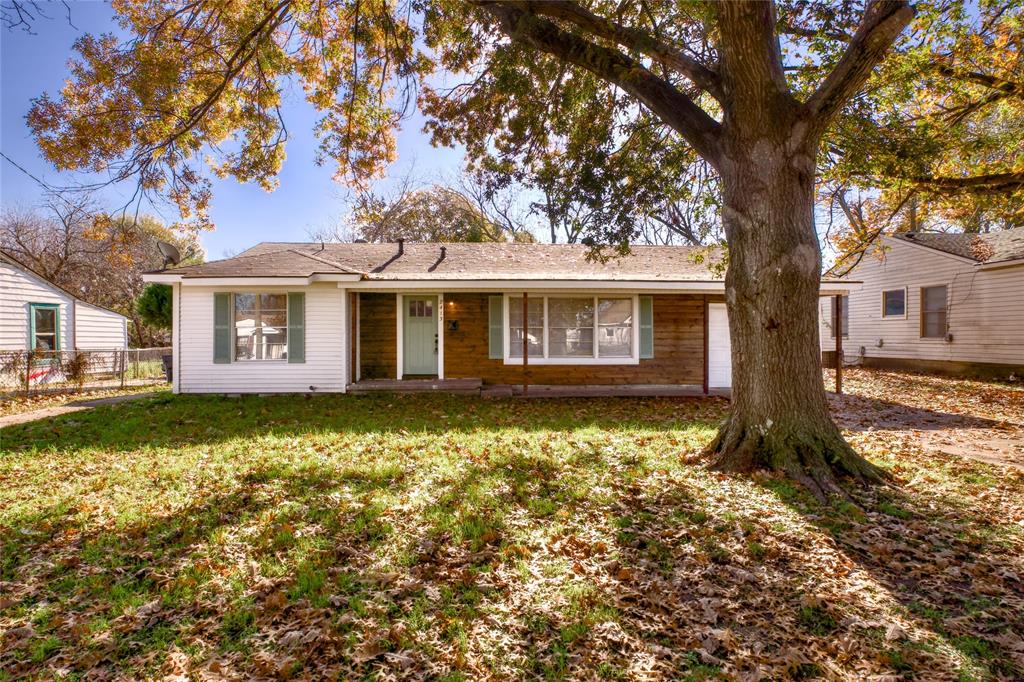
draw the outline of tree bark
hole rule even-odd
[[[739,472],[765,468],[779,471],[803,483],[819,499],[840,491],[835,476],[848,475],[863,483],[883,480],[883,472],[855,452],[845,441],[830,416],[821,371],[818,318],[821,253],[813,220],[816,141],[804,141],[800,121],[784,122],[755,136],[726,135],[721,173],[723,196],[723,225],[730,245],[726,292],[732,348],[732,410],[709,449],[715,456],[713,467],[720,471]]]

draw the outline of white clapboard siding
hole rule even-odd
[[[1024,364],[1024,266],[984,271],[972,262],[947,255],[933,249],[906,244],[898,240],[887,239],[884,257],[868,254],[850,275],[850,279],[863,281],[863,287],[849,294],[849,336],[843,339],[844,355],[848,360],[859,356],[862,346],[866,357],[1010,364]],[[948,330],[953,337],[952,343],[942,339],[920,338],[921,287],[947,285]],[[881,318],[881,291],[907,287],[906,319]],[[827,297],[821,300],[821,343],[823,349],[834,349],[835,340],[831,333],[831,305]]]
[[[127,318],[115,312],[80,302],[76,305],[76,343],[79,350],[97,350],[122,349],[127,347]]]
[[[174,312],[180,328],[175,330],[178,347],[175,372],[179,392],[187,393],[274,393],[343,391],[345,387],[345,335],[344,292],[333,284],[326,283],[300,287],[213,287],[181,286],[179,295],[180,309]],[[214,364],[214,292],[244,292],[285,293],[298,291],[305,292],[305,363],[289,363],[285,360],[231,362],[224,364]]]
[[[68,332],[73,321],[72,296],[32,273],[0,257],[0,350],[28,350],[30,341],[29,304],[34,303],[59,304],[60,349],[69,349],[70,337]]]

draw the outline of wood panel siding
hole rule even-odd
[[[847,361],[860,357],[869,365],[872,358],[999,364],[1021,366],[1024,361],[1024,266],[986,270],[969,261],[927,248],[887,238],[883,257],[868,253],[850,275],[850,279],[863,281],[863,285],[850,292],[848,299],[849,335],[843,339],[844,356]],[[921,288],[939,285],[947,286],[947,325],[952,338],[921,338]],[[905,317],[882,317],[882,291],[906,288]],[[822,350],[833,350],[835,345],[832,328],[830,297],[823,297],[820,302],[820,335]]]
[[[704,367],[704,297],[697,295],[653,295],[654,358],[640,360],[638,365],[529,365],[526,371],[530,383],[546,385],[702,384]],[[522,384],[524,371],[522,365],[505,365],[501,359],[488,359],[488,293],[454,293],[445,293],[445,378],[480,378],[487,384]],[[394,331],[394,296],[390,303],[392,335]],[[393,368],[394,340],[393,335],[390,345]],[[458,321],[458,330],[451,330],[451,321]],[[368,348],[364,345],[364,364]]]
[[[388,293],[361,293],[358,307],[359,315],[360,361],[362,379],[395,379],[397,375],[397,344],[396,295]]]

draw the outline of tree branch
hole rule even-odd
[[[518,5],[524,10],[532,14],[566,21],[588,33],[637,51],[670,68],[676,70],[720,102],[723,98],[720,76],[713,70],[708,68],[693,58],[644,31],[622,25],[595,14],[571,0],[549,0],[542,2],[528,1],[507,3],[511,5]]]
[[[726,79],[727,93],[735,110],[740,103],[752,112],[763,110],[765,106],[778,100],[779,95],[789,96],[789,88],[784,73],[780,45],[775,31],[776,21],[774,3],[726,0],[722,0],[715,5],[719,24],[722,71]]]
[[[914,15],[914,10],[906,0],[872,0],[865,9],[864,16],[845,53],[836,66],[806,102],[807,109],[818,130],[823,129],[834,114],[861,88],[873,69],[881,60],[899,34],[909,23]]]
[[[909,179],[915,184],[926,189],[937,192],[958,193],[990,194],[1010,192],[1024,188],[1024,171],[960,177],[914,177]]]
[[[1000,92],[1007,96],[1024,97],[1024,83],[1014,82],[984,73],[959,70],[946,64],[935,63],[936,70],[942,75],[982,85]]]
[[[512,1],[472,0],[496,19],[501,30],[514,41],[524,44],[591,72],[634,96],[682,136],[700,155],[717,168],[720,155],[720,125],[688,97],[664,80],[656,76],[637,61],[619,51],[598,45],[563,30],[550,21],[520,9],[521,3]]]

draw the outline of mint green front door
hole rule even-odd
[[[438,328],[437,321],[437,296],[403,296],[403,327],[404,375],[437,375],[437,339]]]

